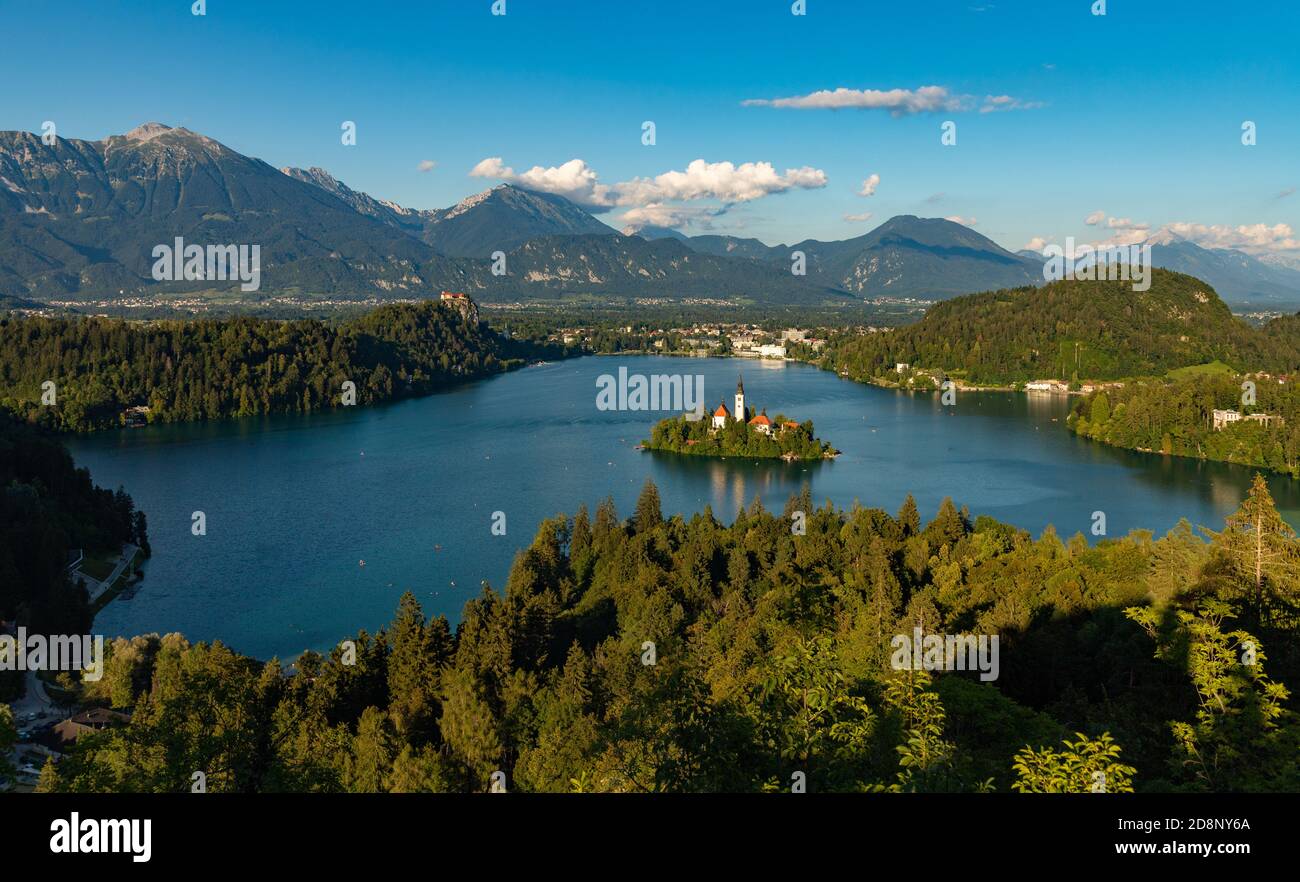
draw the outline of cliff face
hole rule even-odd
[[[477,305],[472,299],[467,296],[462,296],[453,298],[441,298],[440,303],[457,311],[471,323],[477,325],[480,319]]]

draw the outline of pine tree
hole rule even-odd
[[[907,538],[919,532],[921,523],[918,509],[913,496],[909,493],[898,513],[897,518],[903,528],[903,538]]]
[[[647,479],[639,496],[634,516],[634,523],[635,531],[639,533],[651,531],[662,523],[659,491],[652,480]]]
[[[416,744],[424,743],[435,734],[436,703],[433,696],[436,685],[436,671],[432,664],[432,647],[422,608],[413,594],[407,591],[401,597],[397,614],[389,632],[390,653],[387,665],[388,686],[391,699],[389,710],[397,733]]]
[[[500,731],[501,720],[489,703],[482,687],[471,673],[464,671],[454,671],[444,677],[443,693],[443,713],[439,724],[443,738],[454,753],[473,770],[481,785],[486,786],[492,772],[498,769],[505,750]]]
[[[1300,596],[1300,544],[1296,540],[1296,533],[1278,513],[1264,477],[1256,472],[1252,486],[1239,509],[1227,518],[1225,529],[1217,533],[1210,532],[1214,545],[1230,570],[1235,594],[1244,599],[1254,622],[1267,623],[1272,610],[1281,605],[1294,605]]]
[[[593,535],[594,539],[599,542],[619,528],[619,521],[616,509],[612,497],[608,497],[599,503],[597,507]]]
[[[586,505],[582,504],[574,518],[569,548],[569,559],[576,561],[584,557],[590,548],[592,541],[592,531]]]
[[[395,755],[395,739],[389,718],[377,708],[371,707],[365,710],[360,717],[351,755],[348,759],[346,779],[349,791],[357,793],[376,793],[386,791]]]
[[[932,545],[937,546],[953,543],[959,540],[965,535],[967,528],[966,521],[955,506],[950,497],[945,497],[935,518],[926,528],[926,533]]]
[[[35,790],[38,793],[55,793],[60,791],[63,783],[55,762],[52,757],[47,756],[41,770]]]

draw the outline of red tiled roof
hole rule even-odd
[[[764,414],[759,414],[749,421],[749,425],[771,425],[770,419]]]
[[[724,404],[720,404],[718,409],[714,412],[713,416],[729,416],[730,413]]]

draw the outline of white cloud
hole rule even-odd
[[[1051,240],[1052,237],[1035,236],[1026,243],[1021,250],[1029,250],[1041,252]]]
[[[1091,214],[1085,219],[1085,223],[1091,226],[1101,225],[1104,217],[1104,227],[1114,232],[1104,239],[1089,244],[1095,247],[1106,247],[1139,244],[1147,240],[1150,236],[1151,227],[1149,223],[1143,222],[1136,222],[1129,218],[1106,217],[1104,212],[1098,211]]]
[[[884,109],[896,116],[925,112],[964,109],[962,97],[952,95],[946,87],[931,85],[916,89],[864,90],[840,87],[833,90],[820,90],[805,95],[766,99],[749,99],[741,103],[745,106],[767,106],[779,108],[810,109]]]
[[[1150,224],[1143,222],[1135,222],[1128,218],[1119,218],[1109,217],[1106,222],[1107,228],[1118,230],[1150,230]]]
[[[920,113],[967,111],[979,106],[980,112],[1032,109],[1042,106],[1041,102],[1029,102],[1007,95],[987,95],[981,99],[973,95],[954,94],[946,86],[930,85],[914,89],[895,88],[887,90],[838,88],[831,90],[819,90],[807,94],[775,98],[749,99],[742,102],[742,106],[760,106],[794,109],[882,109],[897,117]]]
[[[421,161],[417,166],[417,170],[422,173],[431,171],[437,167],[437,163],[434,161],[425,159]]]
[[[985,95],[979,113],[1003,112],[1008,111],[1037,109],[1044,106],[1043,102],[1026,101],[1007,95]]]
[[[1206,248],[1237,249],[1253,254],[1281,252],[1300,249],[1300,243],[1290,225],[1283,223],[1271,225],[1261,223],[1245,225],[1210,225],[1182,222],[1163,225],[1156,235],[1171,233]]]
[[[792,189],[817,189],[825,186],[828,180],[824,171],[805,166],[797,169],[787,169],[783,176],[769,162],[745,163],[738,166],[730,162],[709,163],[701,158],[691,162],[684,171],[669,171],[650,179],[640,178],[614,185],[619,205],[642,205],[657,201],[674,200],[716,199],[728,203],[745,202]]]
[[[873,212],[863,212],[865,213],[853,214],[847,214],[842,217],[844,221],[852,223],[864,223],[870,220],[873,216]]]
[[[710,208],[699,206],[676,206],[655,203],[632,208],[622,214],[621,219],[626,229],[639,230],[647,226],[652,226],[681,229],[691,224],[704,227],[710,226],[706,221],[724,212],[724,209]]]
[[[596,172],[582,160],[575,158],[559,166],[547,168],[537,166],[518,174],[497,156],[480,161],[470,172],[470,176],[492,178],[518,184],[530,189],[561,195],[583,205],[594,208],[643,207],[666,202],[714,199],[728,204],[745,202],[793,189],[816,189],[826,186],[828,179],[824,171],[807,166],[787,170],[780,175],[770,162],[749,162],[738,165],[728,162],[709,163],[702,159],[693,160],[684,171],[669,171],[651,178],[638,178],[608,185],[600,183]]]
[[[857,194],[864,197],[869,197],[875,194],[877,188],[881,180],[879,174],[873,173],[863,181],[861,190]]]
[[[960,224],[964,226],[971,227],[976,226],[978,222],[977,218],[971,217],[969,218],[958,215],[953,215],[951,216],[947,216],[945,219],[951,222]]]
[[[1150,229],[1144,228],[1120,229],[1108,237],[1100,241],[1091,243],[1095,247],[1106,247],[1139,244],[1150,238]]]
[[[582,160],[575,158],[556,167],[535,166],[520,174],[516,174],[513,168],[505,166],[500,157],[491,157],[481,161],[469,172],[470,176],[496,179],[519,184],[529,189],[560,195],[581,204],[593,207],[611,207],[613,203],[608,187],[599,183],[597,173]]]

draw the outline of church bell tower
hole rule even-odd
[[[738,377],[738,383],[735,398],[735,403],[734,418],[742,422],[747,422],[747,417],[745,407],[745,396],[743,386],[743,377]]]

